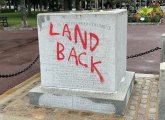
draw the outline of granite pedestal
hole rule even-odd
[[[41,76],[41,86],[38,87],[31,90],[29,94],[31,103],[43,106],[50,107],[59,107],[72,109],[85,110],[104,113],[114,113],[119,115],[123,114],[129,99],[133,86],[134,76],[134,72],[126,72],[127,40],[127,11],[123,9],[118,9],[110,11],[83,12],[74,12],[70,13],[66,12],[62,13],[43,13],[38,15],[38,26],[39,46],[40,54]]]
[[[74,109],[81,110],[85,110],[102,113],[111,114],[122,115],[125,113],[126,107],[128,103],[131,93],[133,89],[134,83],[134,77],[135,73],[133,72],[126,72],[126,80],[120,83],[118,92],[114,93],[103,92],[99,91],[100,92],[92,91],[86,91],[75,89],[66,89],[50,88],[52,87],[45,88],[41,86],[39,86],[33,89],[29,92],[30,102],[32,104],[41,106],[46,107],[56,107]]]

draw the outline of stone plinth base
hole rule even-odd
[[[31,90],[28,95],[30,99],[30,103],[36,105],[47,107],[57,107],[73,109],[82,110],[86,110],[90,111],[103,113],[120,115],[124,114],[125,110],[129,100],[134,84],[134,77],[135,73],[133,72],[126,72],[126,80],[121,82],[119,88],[118,92],[114,93],[101,92],[89,91],[86,90],[86,91],[66,89],[48,88],[43,88],[40,86],[37,87]]]
[[[165,62],[161,62],[163,63],[160,63],[160,85],[159,96],[159,100],[158,98],[159,102],[159,117],[158,115],[159,120],[163,120],[165,117],[164,110],[165,112],[165,105],[164,107],[165,103],[165,91],[164,93],[165,89]]]

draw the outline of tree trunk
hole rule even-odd
[[[27,27],[28,26],[27,23],[27,15],[25,3],[25,0],[20,0],[20,5],[21,11],[21,15],[22,27]]]
[[[18,4],[17,0],[14,0],[14,10],[17,11],[18,9]]]
[[[48,4],[49,0],[45,0],[43,1],[44,9],[45,10],[47,10],[48,6]]]
[[[40,12],[42,12],[42,4],[43,6],[42,0],[40,0],[39,3],[40,8]]]
[[[76,0],[75,2],[76,10],[80,10],[80,0]]]
[[[68,4],[69,4],[68,0],[64,0],[64,10],[69,10]]]
[[[64,10],[72,10],[72,0],[64,0]]]
[[[28,13],[30,16],[31,12],[31,8],[32,4],[31,4],[30,0],[27,0],[28,8]]]
[[[8,0],[9,9],[11,12],[11,2],[12,1]]]
[[[68,2],[68,6],[69,10],[73,10],[72,9],[73,5],[72,7],[73,1],[74,0],[69,0]]]
[[[59,10],[58,0],[55,0],[56,5],[55,3],[55,5],[56,11],[60,11]]]

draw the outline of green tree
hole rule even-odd
[[[1,7],[5,5],[5,0],[0,0],[0,10],[1,8]]]
[[[80,8],[80,0],[75,0],[75,4],[76,10],[79,10]]]
[[[3,6],[5,4],[5,0],[0,0],[0,6]]]
[[[31,0],[27,0],[28,12],[29,16],[31,14],[31,10],[32,6]]]
[[[72,8],[72,0],[64,0],[64,10],[71,10]]]
[[[9,8],[10,12],[11,10],[11,0],[7,0]]]
[[[26,9],[25,0],[20,0],[20,5],[21,11],[21,15],[22,27],[27,27],[28,26],[27,21],[27,14]]]

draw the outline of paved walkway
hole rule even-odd
[[[158,100],[159,82],[159,77],[157,76],[148,75],[143,75],[141,74],[136,76],[137,84],[136,83],[135,88],[132,94],[130,102],[127,113],[126,114],[126,120],[157,120],[158,118]]]
[[[164,32],[165,34],[165,16],[162,21],[162,24],[158,25],[128,25],[128,42],[127,55],[130,56],[130,55],[143,52],[157,47],[161,47],[161,36]],[[130,71],[134,71],[140,73],[158,74],[159,73],[160,55],[160,50],[157,51],[146,55],[144,55],[140,57],[127,60],[127,69]]]
[[[8,75],[11,74],[16,73],[22,70],[30,64],[37,56],[39,52],[38,51],[38,44],[37,31],[0,31],[0,74],[4,74]],[[25,72],[19,75],[9,78],[0,78],[0,94],[1,94],[7,90],[22,82],[26,79],[39,72],[39,62],[32,67],[32,68]]]
[[[136,78],[137,84],[136,82],[134,91],[131,96],[130,103],[127,110],[126,114],[123,116],[119,116],[103,114],[95,113],[86,111],[68,110],[70,109],[54,108],[55,109],[49,108],[44,108],[30,105],[29,100],[27,94],[29,90],[40,83],[39,79],[39,74],[38,74],[24,82],[18,86],[10,90],[4,94],[0,96],[0,120],[157,120],[158,116],[158,102],[157,98],[158,94],[158,87],[159,81],[158,75],[152,75],[136,74]]]

